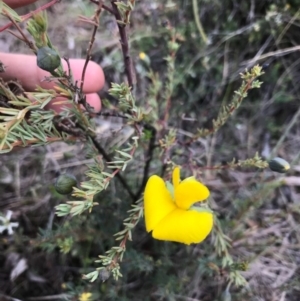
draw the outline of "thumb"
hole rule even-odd
[[[5,3],[12,8],[15,8],[28,5],[29,4],[36,2],[38,0],[4,0]]]

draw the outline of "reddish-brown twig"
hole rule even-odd
[[[114,11],[110,8],[104,4],[102,4],[102,8],[107,11],[109,12],[113,15],[114,15]],[[92,3],[99,4],[99,1],[97,0],[90,0]]]
[[[125,71],[127,77],[129,88],[133,89],[134,78],[133,76],[132,63],[131,58],[129,54],[129,49],[128,38],[126,30],[126,26],[123,24],[121,24],[124,20],[122,20],[122,17],[116,4],[115,5],[116,0],[111,0],[112,8],[110,8],[104,4],[101,4],[103,9],[111,13],[116,19],[119,30],[121,47],[122,47],[123,59],[124,59]],[[90,0],[91,2],[99,5],[102,1],[96,0]],[[129,12],[127,12],[125,18],[125,22],[129,22]],[[133,2],[135,1],[131,0],[131,3],[135,3]]]
[[[84,66],[82,73],[80,86],[80,90],[82,91],[85,77],[85,75],[88,63],[91,57],[91,51],[95,40],[95,36],[99,25],[99,19],[102,8],[102,1],[99,1],[98,6],[98,7],[95,12],[94,16],[93,16],[91,21],[94,26],[91,38],[89,42],[89,46],[88,46],[86,58]],[[84,21],[88,21],[82,18],[80,20]]]
[[[10,144],[12,148],[25,146],[34,145],[41,142],[41,140],[37,138],[32,138],[34,139],[26,140],[26,145],[24,145],[24,141],[20,139],[15,141],[11,143]],[[77,138],[79,137],[71,136],[66,139],[65,139],[61,137],[46,137],[47,144],[48,143],[50,143],[60,141],[68,141],[73,142],[79,139]],[[2,150],[10,149],[9,148],[9,146],[5,144],[4,145],[1,149]]]
[[[107,178],[106,182],[107,181],[111,180],[114,177],[116,177],[120,182],[125,189],[126,190],[133,201],[137,201],[136,200],[135,194],[132,191],[126,180],[124,179],[120,173],[120,168],[117,169],[116,168],[112,174],[112,177]],[[110,157],[106,152],[99,142],[93,137],[89,136],[92,141],[94,145],[94,146],[107,162],[111,162],[112,161]],[[136,148],[133,148],[130,153],[131,156],[134,156],[133,155],[136,150]]]
[[[35,14],[40,12],[44,10],[61,1],[62,0],[53,0],[41,6],[35,10],[25,15],[21,16],[22,22],[25,21],[30,18]],[[13,25],[13,22],[11,22],[7,24],[0,28],[0,32],[1,32]]]
[[[23,31],[20,27],[10,15],[6,12],[5,13],[5,14],[10,21],[11,19],[12,24],[14,25],[21,35],[23,37],[18,37],[17,35],[10,31],[9,32],[26,43],[30,49],[32,49],[35,54],[37,50],[35,46],[34,47],[34,43],[29,40],[26,36]]]
[[[120,23],[123,21],[121,15],[117,6],[115,3],[117,1],[113,0],[111,2],[114,15],[116,19],[119,30],[121,46],[122,50],[125,67],[125,71],[127,78],[129,87],[133,90],[133,82],[134,82],[133,78],[132,65],[132,61],[129,52],[129,47],[126,26]]]

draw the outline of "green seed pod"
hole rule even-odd
[[[55,50],[48,47],[43,47],[37,50],[37,65],[42,69],[46,71],[52,72],[57,68],[60,66],[61,61],[60,57],[56,51]]]
[[[284,173],[288,171],[290,168],[290,164],[285,160],[281,158],[277,157],[276,157],[269,161],[269,167],[272,171],[280,173]]]
[[[63,194],[67,194],[71,193],[73,189],[72,188],[77,185],[77,181],[75,177],[73,175],[67,174],[61,174],[57,179],[55,183],[55,188],[58,193]]]

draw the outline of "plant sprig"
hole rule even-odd
[[[120,271],[120,267],[119,262],[122,262],[126,249],[126,244],[128,240],[131,241],[132,239],[132,231],[138,223],[141,218],[142,218],[143,214],[143,205],[142,200],[138,200],[138,202],[134,205],[132,205],[132,209],[128,210],[129,216],[123,221],[124,229],[114,235],[117,241],[121,240],[119,245],[111,248],[110,250],[106,251],[106,255],[99,255],[100,260],[95,261],[102,264],[102,266],[98,268],[94,271],[88,274],[84,275],[84,278],[92,282],[96,280],[101,274],[101,272],[105,271],[112,274],[115,280],[118,280],[119,277],[123,277]]]
[[[236,111],[240,106],[242,102],[247,96],[249,90],[256,88],[260,88],[262,82],[255,80],[264,73],[261,66],[256,65],[249,71],[246,70],[245,73],[241,73],[242,83],[239,89],[235,91],[235,95],[231,103],[221,108],[221,109],[217,117],[213,122],[213,126],[209,129],[205,128],[201,128],[197,130],[197,132],[189,143],[203,137],[216,133]]]

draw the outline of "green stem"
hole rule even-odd
[[[197,0],[193,0],[192,5],[193,3],[193,10],[195,22],[198,29],[201,37],[203,41],[206,45],[208,44],[208,40],[203,28],[202,24],[199,17],[199,12]]]

